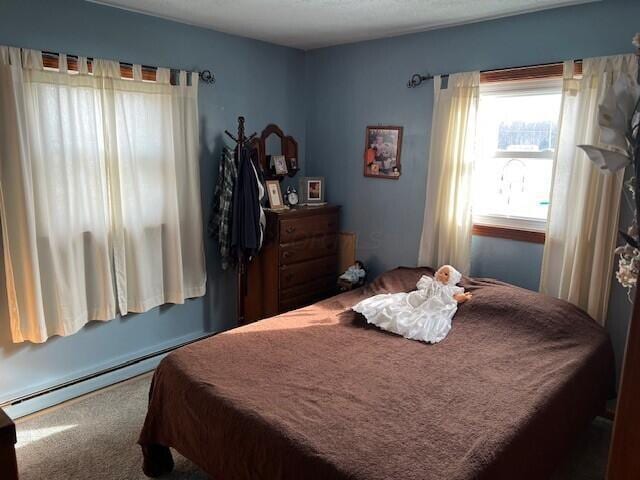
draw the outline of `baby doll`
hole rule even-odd
[[[457,275],[457,277],[453,283],[453,285],[457,284],[462,275],[452,267],[448,265],[444,265],[437,270],[434,275],[436,280],[445,285],[448,285],[450,280],[453,276]],[[469,292],[464,292],[464,289],[462,289],[462,293],[454,293],[453,298],[459,303],[464,303],[472,298],[472,294]],[[453,275],[452,272],[456,272]],[[461,286],[456,288],[462,288]]]
[[[357,261],[347,269],[339,278],[348,282],[352,284],[358,284],[366,275],[366,271],[364,270],[364,266],[361,261]]]
[[[458,304],[468,301],[472,298],[471,293],[465,293],[463,288],[456,285],[461,280],[461,275],[456,269],[449,265],[444,265],[437,270],[433,278],[429,276],[422,276],[417,284],[417,290],[410,292],[403,292],[391,294],[381,294],[364,300],[354,306],[353,310],[364,315],[368,322],[376,325],[381,328],[403,336],[406,338],[424,341],[430,343],[436,343],[444,339],[450,330],[452,319],[457,310]]]

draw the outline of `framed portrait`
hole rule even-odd
[[[281,190],[279,180],[267,180],[265,183],[270,206],[271,210],[279,210],[287,208],[284,202]]]
[[[366,130],[364,164],[364,175],[371,177],[393,179],[399,179],[401,172],[401,152],[403,127],[393,126],[368,126]]]
[[[302,202],[306,204],[321,204],[325,203],[325,186],[324,177],[302,177],[300,181],[299,189],[302,197]]]
[[[288,171],[286,160],[284,155],[273,155],[272,160],[275,172],[278,175],[287,175]]]

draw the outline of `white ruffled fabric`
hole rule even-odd
[[[454,297],[455,294],[464,293],[464,288],[455,285],[461,279],[461,274],[452,268],[448,284],[443,284],[428,276],[422,276],[417,284],[417,291],[375,295],[360,302],[351,309],[364,315],[368,322],[377,326],[382,329],[401,335],[406,338],[431,343],[437,343],[444,339],[451,329],[452,319],[457,310],[458,304]]]

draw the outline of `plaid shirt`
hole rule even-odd
[[[233,194],[234,188],[237,178],[237,169],[235,164],[233,152],[224,147],[219,165],[218,177],[214,193],[212,209],[208,227],[208,232],[210,236],[218,239],[221,261],[221,266],[224,271],[235,262],[231,254],[231,230],[233,199]]]

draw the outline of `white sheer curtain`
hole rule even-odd
[[[169,84],[169,70],[158,69],[156,83],[135,81],[140,71],[134,68],[134,81],[115,78],[108,79],[111,88],[105,88],[105,104],[112,103],[109,108],[110,120],[114,127],[112,138],[114,155],[109,156],[114,174],[111,182],[115,251],[115,268],[118,285],[118,304],[120,312],[142,312],[166,302],[182,303],[185,298],[204,295],[204,269],[198,164],[197,81],[188,86],[186,73],[182,71],[179,78],[183,83],[175,88]],[[113,68],[104,68],[104,62],[96,66],[96,75],[108,74]]]
[[[605,89],[623,72],[628,72],[635,76],[636,60],[634,54],[587,59],[583,60],[583,77],[579,79],[574,78],[573,62],[564,62],[563,96],[559,132],[559,141],[555,163],[551,200],[543,258],[540,288],[542,292],[564,299],[586,310],[595,319],[603,325],[606,318],[617,232],[623,173],[605,174],[596,167],[576,145],[581,144],[598,144],[600,132],[597,123],[598,107]]]
[[[15,342],[42,342],[52,335],[71,335],[89,321],[114,319],[116,312],[143,311],[165,302],[181,303],[185,298],[204,294],[205,278],[199,191],[197,112],[197,82],[171,87],[167,70],[159,69],[157,82],[143,82],[140,66],[134,66],[134,80],[120,79],[120,63],[95,59],[91,76],[85,58],[78,58],[79,72],[67,72],[66,56],[60,55],[60,72],[43,69],[41,52],[0,47],[0,208],[12,337]]]
[[[434,78],[434,104],[424,217],[419,252],[419,265],[431,266],[435,268],[443,264],[450,264],[465,274],[469,274],[472,230],[471,199],[473,164],[473,152],[479,95],[480,72],[451,74],[448,79],[448,84],[443,88],[440,75]]]

